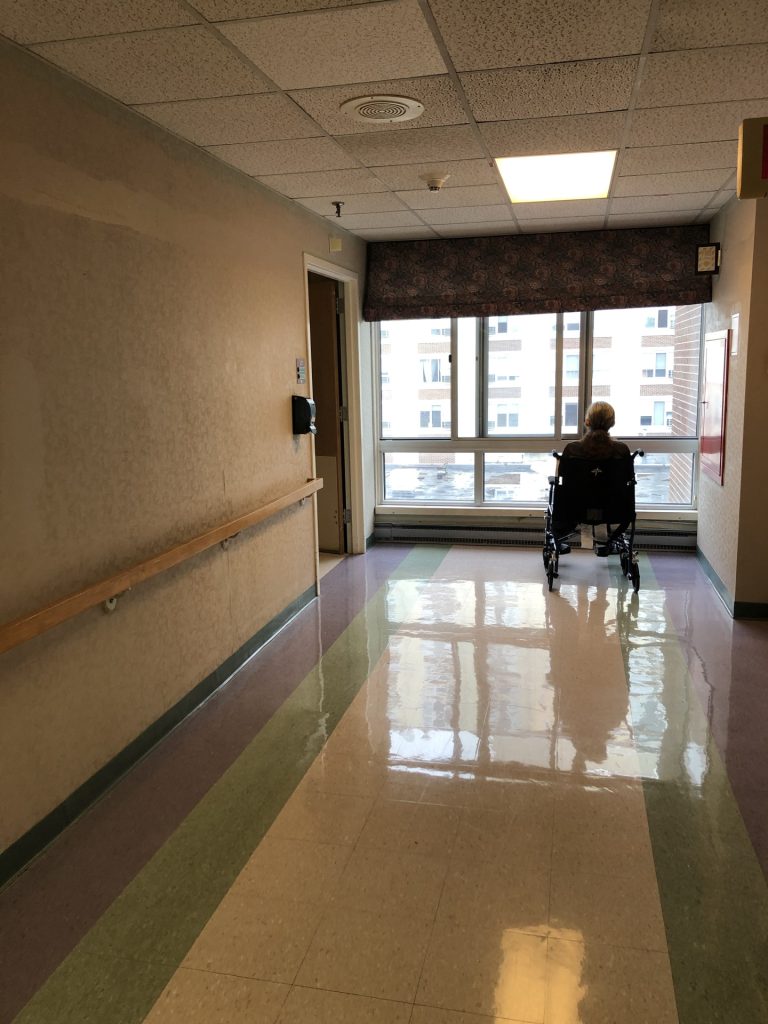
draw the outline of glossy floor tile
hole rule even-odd
[[[3,942],[18,949],[0,970],[0,1024],[213,1022],[287,1024],[363,1021],[385,1024],[675,1024],[768,1022],[768,891],[764,872],[768,821],[768,756],[755,731],[764,721],[764,693],[753,663],[768,656],[767,624],[742,625],[729,620],[694,558],[643,555],[643,590],[634,596],[611,561],[576,551],[565,560],[558,590],[548,593],[539,553],[527,549],[380,548],[332,567],[323,578],[322,597],[247,665],[247,685],[238,676],[0,896]],[[114,849],[106,833],[132,806],[125,795],[175,809],[165,826]],[[78,863],[105,867],[100,901],[72,885]],[[193,755],[208,739],[222,750],[214,774]],[[165,791],[179,785],[181,764],[195,799],[171,803]],[[37,886],[52,896],[49,912],[33,896]],[[72,924],[62,930],[59,909],[65,899]]]

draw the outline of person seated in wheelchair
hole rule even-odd
[[[599,460],[631,457],[631,451],[626,444],[610,437],[609,431],[615,425],[615,410],[608,402],[596,401],[591,404],[585,416],[586,433],[581,440],[571,442],[566,445],[562,453],[562,459],[571,458]],[[555,523],[553,525],[556,536],[563,537],[575,531],[579,523]],[[596,548],[596,553],[601,556],[608,555],[613,547],[606,530],[605,536]],[[559,543],[559,554],[568,553],[571,547],[565,540]]]

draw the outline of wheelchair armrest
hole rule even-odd
[[[638,449],[633,452],[632,452],[631,456],[633,460],[638,456],[642,458],[646,455],[643,449]]]
[[[551,485],[555,485],[560,477],[554,476],[549,476],[548,479],[548,483]]]

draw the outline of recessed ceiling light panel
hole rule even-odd
[[[424,111],[424,106],[418,101],[407,97],[387,95],[371,95],[351,99],[341,104],[340,109],[358,121],[383,123],[408,121],[419,117]]]
[[[505,158],[496,158],[496,163],[512,203],[562,201],[607,197],[610,186],[617,150]]]

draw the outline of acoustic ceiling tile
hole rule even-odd
[[[693,223],[699,215],[700,210],[691,210],[665,213],[661,212],[650,212],[634,214],[621,214],[613,215],[608,218],[608,229],[616,229],[638,227],[667,226],[684,225]]]
[[[768,41],[768,12],[762,0],[728,0],[727,4],[719,0],[697,0],[693,4],[688,0],[661,0],[656,28],[651,45],[651,51],[696,49],[710,47],[715,40],[719,45],[748,44]]]
[[[297,138],[309,138],[320,134],[318,127],[282,93],[238,96],[145,105],[137,105],[137,110],[171,131],[199,145],[206,146]]]
[[[571,0],[567,3],[556,0],[486,0],[431,0],[430,5],[455,67],[461,71],[551,63],[637,53],[641,50],[650,6],[648,0]]]
[[[493,156],[528,156],[540,153],[587,153],[603,149],[619,149],[625,116],[624,111],[612,111],[608,113],[575,115],[568,117],[546,117],[515,121],[489,121],[480,125],[480,130]]]
[[[468,119],[454,84],[447,75],[361,83],[350,85],[291,91],[292,98],[327,131],[335,135],[389,131],[445,125],[466,124]],[[347,100],[369,95],[395,95],[417,100],[424,106],[424,113],[413,121],[391,122],[361,121],[339,108]]]
[[[495,170],[487,160],[478,159],[458,161],[434,161],[430,163],[421,163],[378,167],[373,165],[372,170],[385,184],[394,190],[410,190],[423,188],[427,177],[448,177],[446,187],[451,188],[461,186],[495,184],[498,180]]]
[[[342,169],[356,166],[356,162],[331,139],[323,137],[304,139],[240,144],[209,147],[209,151],[224,161],[253,176],[273,175]]]
[[[206,18],[212,22],[255,18],[330,8],[336,8],[359,4],[361,0],[195,0],[194,6]],[[366,2],[376,2],[376,0],[366,0]]]
[[[603,230],[604,217],[576,217],[572,218],[535,219],[527,220],[520,222],[520,231],[527,234],[565,232],[563,231],[595,230]]]
[[[688,104],[715,103],[732,100],[764,98],[768,92],[768,44],[730,47],[712,47],[707,49],[665,53],[653,53],[648,55],[637,97],[637,108]]]
[[[464,73],[459,76],[477,121],[497,121],[621,110],[627,109],[637,66],[637,57],[618,58],[503,70]]]
[[[338,141],[364,164],[373,167],[430,161],[473,159],[484,157],[483,148],[470,126],[449,126],[411,130],[395,133],[372,133],[339,137]]]
[[[595,199],[591,200],[581,200],[549,202],[513,203],[513,211],[518,220],[543,219],[563,220],[584,217],[600,218],[606,214],[608,203],[608,199]]]
[[[417,240],[437,237],[436,231],[427,226],[412,228],[378,228],[356,229],[355,234],[364,239],[372,241],[380,240],[385,241],[391,240],[395,241],[412,240]]]
[[[455,207],[437,209],[430,212],[420,211],[420,216],[428,223],[432,225],[458,224],[463,223],[504,222],[512,224],[511,207],[504,205],[487,205],[489,206]]]
[[[618,176],[613,189],[613,196],[624,197],[654,195],[658,196],[697,191],[715,191],[725,187],[735,174],[735,168],[723,169],[628,176]]]
[[[737,145],[736,141],[728,141],[638,148],[628,149],[623,153],[620,171],[622,175],[639,175],[668,172],[677,172],[721,168],[736,169]]]
[[[707,206],[713,199],[716,193],[712,192],[700,193],[702,192],[657,196],[640,196],[615,199],[611,201],[610,210],[610,215],[652,212],[673,212],[691,210],[699,210]]]
[[[66,3],[53,3],[49,0],[25,0],[0,4],[0,33],[20,43],[28,44],[54,40],[60,40],[193,24],[200,20],[178,0],[72,0]]]
[[[408,78],[445,73],[446,68],[434,39],[415,0],[395,0],[390,3],[379,3],[247,21],[221,24],[221,31],[283,89],[300,89],[377,80]]]
[[[263,78],[201,25],[36,45],[32,49],[47,60],[123,102],[133,104],[260,92],[264,87]]]
[[[388,192],[382,192],[363,195],[348,195],[343,200],[342,210],[344,215],[398,211],[402,211],[406,209],[403,203],[395,196]],[[338,195],[332,194],[327,196],[311,198],[304,198],[296,200],[304,207],[324,216],[335,216],[333,203],[339,199]]]
[[[455,237],[476,237],[492,235],[510,235],[518,233],[516,226],[510,221],[501,221],[497,223],[487,222],[475,222],[455,224],[436,225],[434,229],[440,237],[446,238]]]
[[[634,111],[626,144],[633,147],[682,144],[710,141],[737,140],[739,124],[746,118],[763,116],[768,108],[768,99],[715,103],[699,103],[682,106],[647,108]]]
[[[344,216],[338,219],[334,217],[333,221],[340,226],[353,231],[360,228],[385,228],[408,227],[422,227],[422,221],[413,213],[409,211],[394,211],[388,212],[355,214]]]
[[[265,185],[291,198],[300,198],[323,197],[333,193],[338,200],[344,200],[349,195],[386,192],[386,187],[373,175],[364,169],[342,170],[300,173],[283,175],[260,176],[259,180]]]
[[[472,186],[444,188],[436,192],[431,192],[425,184],[419,189],[415,190],[401,191],[397,193],[398,197],[412,209],[423,211],[430,211],[438,208],[466,206],[498,205],[504,203],[506,196],[501,186],[497,185]]]

